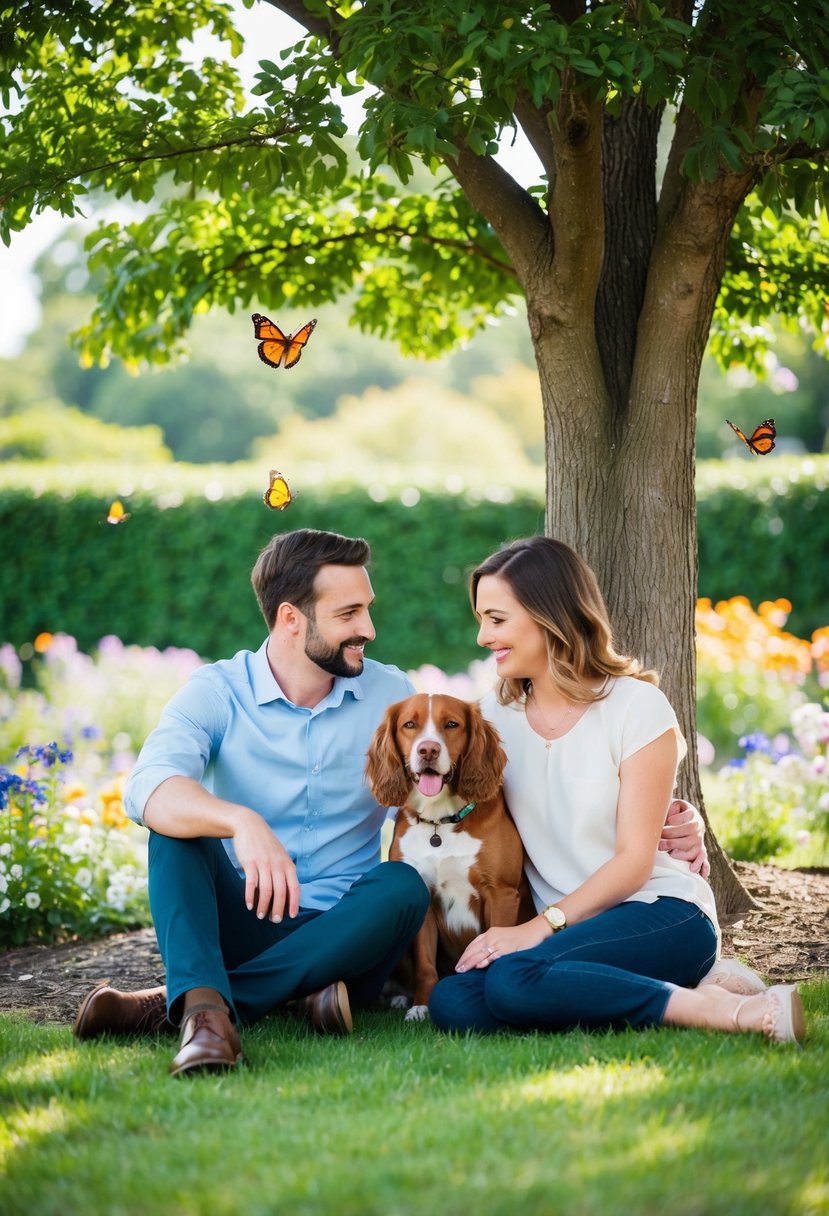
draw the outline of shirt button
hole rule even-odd
[[[315,775],[319,773],[320,769],[319,763],[312,768],[312,774]]]

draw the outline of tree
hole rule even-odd
[[[713,323],[720,357],[759,361],[764,353],[758,321],[773,313],[802,314],[818,332],[826,320],[824,296],[829,239],[823,199],[829,131],[829,15],[822,0],[558,0],[520,5],[503,0],[447,0],[430,7],[394,0],[331,4],[323,0],[270,0],[309,32],[290,52],[261,62],[256,106],[247,110],[232,65],[207,57],[194,69],[181,48],[191,31],[209,25],[235,49],[237,38],[220,0],[142,0],[96,6],[77,0],[36,6],[27,1],[0,7],[7,87],[20,89],[18,109],[4,120],[0,230],[5,239],[45,205],[73,214],[90,186],[147,204],[145,216],[124,228],[107,223],[89,241],[92,266],[106,272],[106,283],[83,339],[88,358],[169,359],[194,314],[220,302],[232,307],[265,298],[308,308],[358,288],[353,313],[359,326],[395,338],[404,350],[441,353],[516,298],[524,300],[541,384],[548,465],[547,529],[579,549],[600,574],[620,644],[658,668],[691,745],[682,792],[701,800],[694,739],[696,549],[693,476],[696,391],[701,359]],[[519,183],[494,158],[500,141],[520,126],[540,159],[541,181]],[[368,172],[355,171],[334,86],[348,92],[371,86],[356,149]],[[722,908],[738,906],[744,893],[714,842],[714,878]],[[665,174],[657,169],[658,136],[673,113]]]

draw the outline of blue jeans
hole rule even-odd
[[[506,955],[484,968],[444,978],[434,989],[428,1005],[433,1022],[441,1029],[455,1031],[474,1030],[488,1032],[511,1028],[559,1031],[579,1026],[586,1028],[644,1027],[661,1024],[670,995],[677,986],[694,987],[715,962],[718,938],[711,922],[694,904],[665,896],[652,903],[629,901],[560,931],[533,948]]]
[[[289,1000],[307,995],[341,979],[347,983],[351,1003],[357,1008],[375,1001],[394,966],[417,934],[429,904],[429,892],[416,870],[403,862],[383,862],[361,876],[333,907],[324,911],[300,908],[297,917],[277,923],[260,919],[244,905],[245,882],[229,859],[220,840],[211,838],[177,839],[151,832],[149,844],[149,895],[154,924],[167,979],[168,1016],[173,1023],[180,1021],[183,994],[195,987],[211,987],[222,995],[237,1022],[249,1025]]]

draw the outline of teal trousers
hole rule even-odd
[[[149,833],[149,900],[167,979],[168,1018],[176,1025],[180,1022],[184,993],[195,987],[210,987],[220,992],[238,1024],[249,1025],[289,1001],[314,992],[340,979],[346,983],[353,1008],[365,1007],[376,1000],[392,970],[419,930],[429,904],[429,892],[415,869],[402,862],[382,862],[362,876],[330,910],[300,909],[298,915],[278,923],[260,919],[244,905],[244,881],[229,859],[221,841],[210,838],[180,839]]]

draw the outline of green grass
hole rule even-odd
[[[803,985],[810,1034],[805,1049],[768,1044],[760,1039],[669,1029],[601,1035],[448,1037],[426,1024],[404,1024],[395,1012],[359,1016],[351,1039],[316,1039],[299,1023],[270,1018],[244,1034],[248,1064],[235,1075],[167,1078],[174,1039],[76,1043],[67,1027],[36,1026],[17,1017],[1,1017],[0,1212],[30,1216],[270,1216],[274,1213],[400,1216],[541,1216],[626,1213],[683,1216],[829,1213],[829,982]]]

